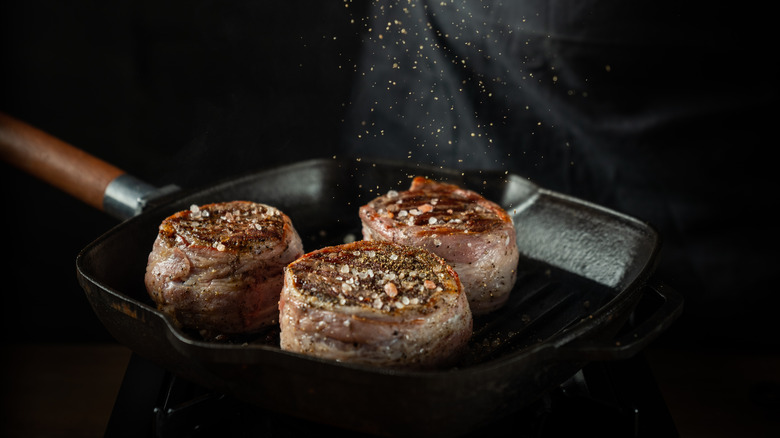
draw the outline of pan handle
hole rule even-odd
[[[559,346],[554,354],[559,358],[582,361],[615,360],[627,359],[634,356],[646,347],[670,326],[682,314],[683,302],[683,297],[675,290],[659,280],[650,279],[643,287],[643,294],[654,294],[656,299],[660,299],[661,303],[651,314],[641,321],[636,321],[630,329],[623,332],[616,338],[609,340],[600,339],[576,341]]]
[[[168,186],[158,189],[133,177],[122,170],[22,121],[0,112],[0,157],[5,161],[69,194],[87,204],[120,219],[125,219],[139,214],[150,199],[178,190],[177,186]]]

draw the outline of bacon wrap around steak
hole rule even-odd
[[[381,240],[422,247],[442,257],[459,275],[474,315],[482,315],[493,311],[505,304],[515,283],[519,253],[516,242],[516,232],[510,216],[498,205],[475,192],[461,188],[456,185],[436,182],[419,176],[414,178],[409,190],[398,192],[392,190],[360,207],[359,214],[362,224],[363,238],[367,240]]]
[[[351,243],[328,247],[306,254],[285,268],[285,279],[280,301],[280,344],[282,349],[339,361],[390,367],[428,368],[449,365],[463,351],[472,333],[472,316],[458,276],[441,258],[421,248],[378,241],[358,241]]]
[[[145,282],[149,295],[161,311],[170,316],[181,327],[198,330],[206,339],[227,335],[253,333],[278,321],[278,301],[283,282],[283,267],[303,254],[302,243],[288,216],[272,206],[246,201],[233,201],[192,207],[166,218],[159,227],[159,231],[148,259]]]

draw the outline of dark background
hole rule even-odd
[[[767,17],[710,4],[706,9],[683,2],[632,2],[630,9],[621,2],[520,2],[492,7],[414,3],[412,8],[345,2],[88,1],[67,3],[41,0],[0,3],[0,109],[99,157],[156,186],[174,183],[187,188],[270,167],[314,157],[387,157],[458,168],[501,169],[523,175],[542,186],[577,196],[647,220],[659,229],[666,240],[658,275],[686,296],[685,316],[661,340],[672,345],[726,345],[750,348],[777,348],[777,241],[772,210],[777,207],[776,170],[777,73]],[[5,341],[61,342],[110,340],[75,280],[75,256],[81,248],[116,224],[115,220],[6,165],[0,165],[4,202],[2,229],[8,261],[2,306],[3,334]]]
[[[1,62],[0,109],[100,158],[157,187],[173,183],[185,188],[199,187],[231,176],[308,158],[334,156],[351,77],[357,41],[356,25],[349,24],[352,11],[341,2],[296,2],[137,1],[64,3],[44,0],[28,2],[2,2],[0,9]],[[0,176],[7,208],[2,216],[7,248],[18,248],[12,259],[2,305],[3,338],[18,341],[54,341],[105,340],[110,338],[92,312],[75,276],[75,257],[80,249],[116,224],[116,220],[77,201],[7,165],[2,165]]]

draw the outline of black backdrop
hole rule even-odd
[[[93,1],[61,2],[43,0],[28,2],[1,2],[2,80],[0,87],[0,110],[23,120],[97,156],[154,185],[177,184],[182,187],[197,187],[221,179],[292,161],[333,156],[349,88],[358,38],[350,16],[357,7],[346,8],[342,2]],[[8,210],[2,215],[7,248],[17,248],[8,271],[3,303],[4,336],[12,340],[59,341],[111,339],[94,316],[75,278],[75,256],[83,246],[116,224],[115,220],[78,202],[5,164],[2,168],[2,188]]]
[[[155,185],[198,186],[235,175],[313,157],[389,157],[451,167],[497,169],[518,173],[545,187],[575,195],[639,217],[658,227],[666,241],[659,275],[687,296],[685,316],[664,339],[671,344],[777,346],[776,241],[770,207],[777,204],[771,154],[777,110],[777,75],[764,18],[712,4],[703,9],[688,3],[587,1],[459,2],[345,2],[87,1],[72,3],[38,0],[0,4],[0,109],[102,158]],[[1,180],[6,205],[2,230],[8,257],[2,312],[5,339],[24,341],[86,341],[111,339],[93,315],[76,281],[74,257],[82,247],[114,225],[116,221],[3,164]]]

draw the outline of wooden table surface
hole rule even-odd
[[[32,344],[12,345],[5,349],[2,368],[2,413],[0,437],[102,437],[123,377],[131,352],[123,346],[111,343],[86,343],[82,344]],[[780,352],[708,351],[688,351],[649,348],[645,353],[682,438],[780,437]]]

